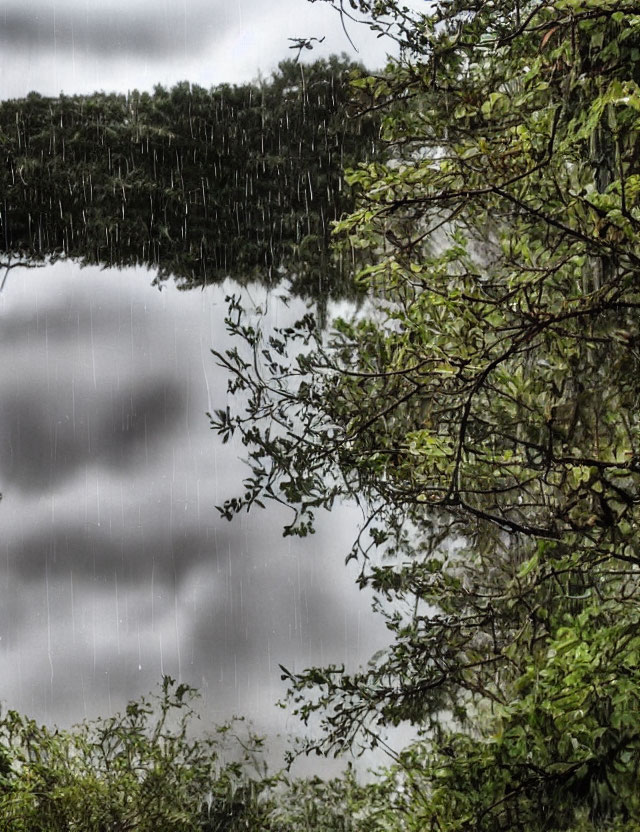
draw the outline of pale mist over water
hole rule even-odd
[[[120,709],[130,699],[151,691],[165,673],[199,688],[206,725],[240,713],[251,719],[259,731],[296,733],[301,726],[273,703],[285,693],[278,664],[297,670],[314,663],[335,662],[356,666],[386,642],[383,623],[371,613],[369,597],[358,591],[344,561],[359,519],[356,509],[339,508],[319,520],[317,534],[303,540],[281,537],[287,513],[272,506],[229,522],[220,518],[215,506],[240,491],[244,447],[222,443],[209,426],[206,411],[229,404],[225,377],[209,350],[227,345],[225,294],[243,292],[246,305],[266,305],[271,323],[289,322],[305,309],[301,302],[285,307],[274,292],[225,284],[202,291],[180,292],[171,284],[151,287],[152,274],[142,269],[102,270],[62,262],[40,269],[11,269],[0,297],[0,513],[0,695],[4,704],[47,722],[66,725]]]

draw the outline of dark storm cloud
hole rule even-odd
[[[142,379],[133,387],[120,388],[116,383],[99,391],[75,383],[72,374],[46,390],[33,386],[28,389],[3,390],[0,405],[0,470],[5,490],[14,484],[26,491],[45,491],[59,485],[87,464],[105,465],[127,470],[142,460],[149,464],[157,450],[160,440],[169,438],[183,424],[187,401],[186,391],[172,378]]]
[[[100,305],[93,309],[89,303],[83,304],[69,297],[64,303],[57,303],[43,309],[34,309],[25,314],[19,312],[10,317],[4,317],[0,324],[0,346],[9,346],[27,348],[35,344],[53,346],[53,342],[70,341],[90,346],[90,342],[101,337],[115,334],[131,338],[131,309],[113,305]]]
[[[76,525],[62,525],[52,529],[41,530],[23,538],[16,538],[2,545],[4,562],[0,571],[28,582],[42,584],[44,579],[66,581],[73,575],[74,582],[79,583],[88,581],[104,585],[106,590],[116,578],[121,585],[144,585],[153,581],[156,586],[173,588],[182,581],[195,565],[206,563],[210,569],[215,567],[219,556],[219,549],[227,545],[222,535],[208,535],[187,530],[165,533],[161,526],[153,532],[135,534],[135,529],[102,530],[91,524],[83,528]]]
[[[102,57],[117,54],[127,54],[152,58],[166,57],[189,50],[201,50],[211,36],[222,34],[223,20],[211,6],[201,8],[190,6],[188,10],[181,4],[173,4],[162,7],[137,4],[137,7],[86,10],[81,5],[76,9],[34,5],[9,8],[0,14],[0,44],[5,47],[48,51],[88,53]]]
[[[3,593],[2,602],[0,605],[0,630],[4,636],[11,631],[19,632],[23,626],[28,627],[32,620],[33,612],[25,602],[24,594],[18,590],[18,582],[10,580],[10,576],[2,574],[5,580],[14,591]],[[6,642],[6,638],[2,639]]]

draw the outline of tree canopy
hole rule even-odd
[[[221,507],[226,516],[271,498],[289,504],[295,512],[287,534],[312,532],[314,512],[342,499],[357,500],[367,519],[351,554],[361,562],[360,583],[374,589],[394,640],[388,651],[356,674],[339,667],[314,668],[297,675],[285,671],[298,712],[305,720],[320,711],[326,731],[318,749],[338,749],[364,740],[376,743],[382,727],[408,721],[424,729],[425,739],[402,755],[396,772],[408,796],[393,829],[489,830],[636,829],[638,820],[640,638],[638,634],[640,478],[640,200],[640,6],[628,0],[446,0],[417,13],[389,0],[333,2],[342,13],[366,13],[403,48],[384,73],[354,81],[361,111],[379,115],[388,157],[356,165],[346,177],[357,193],[357,208],[334,226],[337,243],[368,252],[372,262],[358,274],[369,295],[369,306],[324,334],[309,315],[295,326],[265,334],[248,324],[237,299],[232,302],[228,324],[243,344],[218,357],[230,372],[230,390],[246,393],[244,411],[218,410],[211,422],[224,438],[239,431],[250,453],[246,493]]]

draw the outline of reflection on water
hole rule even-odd
[[[351,583],[343,561],[357,518],[345,507],[319,522],[317,535],[302,541],[280,536],[285,516],[270,508],[229,523],[220,519],[214,506],[239,489],[243,474],[242,447],[221,445],[209,428],[207,410],[225,405],[226,381],[209,350],[224,348],[227,283],[201,292],[180,293],[171,283],[161,292],[150,285],[152,276],[142,269],[109,270],[81,269],[69,261],[37,269],[13,269],[0,297],[0,485],[4,498],[0,506],[0,672],[3,702],[44,720],[66,724],[112,710],[153,687],[164,672],[196,685],[203,694],[205,714],[217,720],[243,712],[261,729],[295,730],[296,725],[272,705],[283,692],[278,663],[297,669],[312,663],[363,661],[385,641],[381,624],[373,619],[367,600]],[[273,294],[266,301],[272,321],[282,323],[302,310],[283,306]],[[265,301],[264,289],[250,287],[244,290],[256,300]]]
[[[220,282],[230,275],[244,281],[250,276],[273,286],[284,272],[294,274],[292,291],[325,303],[329,296],[355,291],[349,267],[329,246],[332,223],[353,207],[352,195],[344,182],[344,168],[380,156],[379,121],[375,112],[363,118],[351,118],[349,80],[357,65],[336,56],[305,66],[290,60],[282,62],[270,80],[237,86],[223,85],[208,90],[182,82],[169,91],[159,86],[152,92],[45,98],[33,92],[24,100],[0,102],[3,164],[0,168],[0,249],[7,255],[39,259],[71,257],[86,264],[152,267],[161,281],[171,276],[184,288]]]

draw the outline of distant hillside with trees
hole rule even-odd
[[[344,274],[338,256],[328,252],[331,223],[353,208],[350,191],[343,178],[343,169],[380,154],[379,125],[376,117],[354,118],[350,112],[350,79],[362,73],[362,68],[344,58],[333,57],[307,65],[285,60],[269,80],[236,86],[222,85],[209,90],[184,82],[169,90],[157,85],[153,93],[139,92],[46,98],[36,93],[0,104],[0,145],[4,163],[0,173],[0,247],[9,255],[32,260],[70,256],[85,264],[148,265],[157,270],[159,281],[173,275],[182,287],[207,284],[230,276],[272,281],[285,269],[292,271],[296,291],[323,296],[334,290]]]

